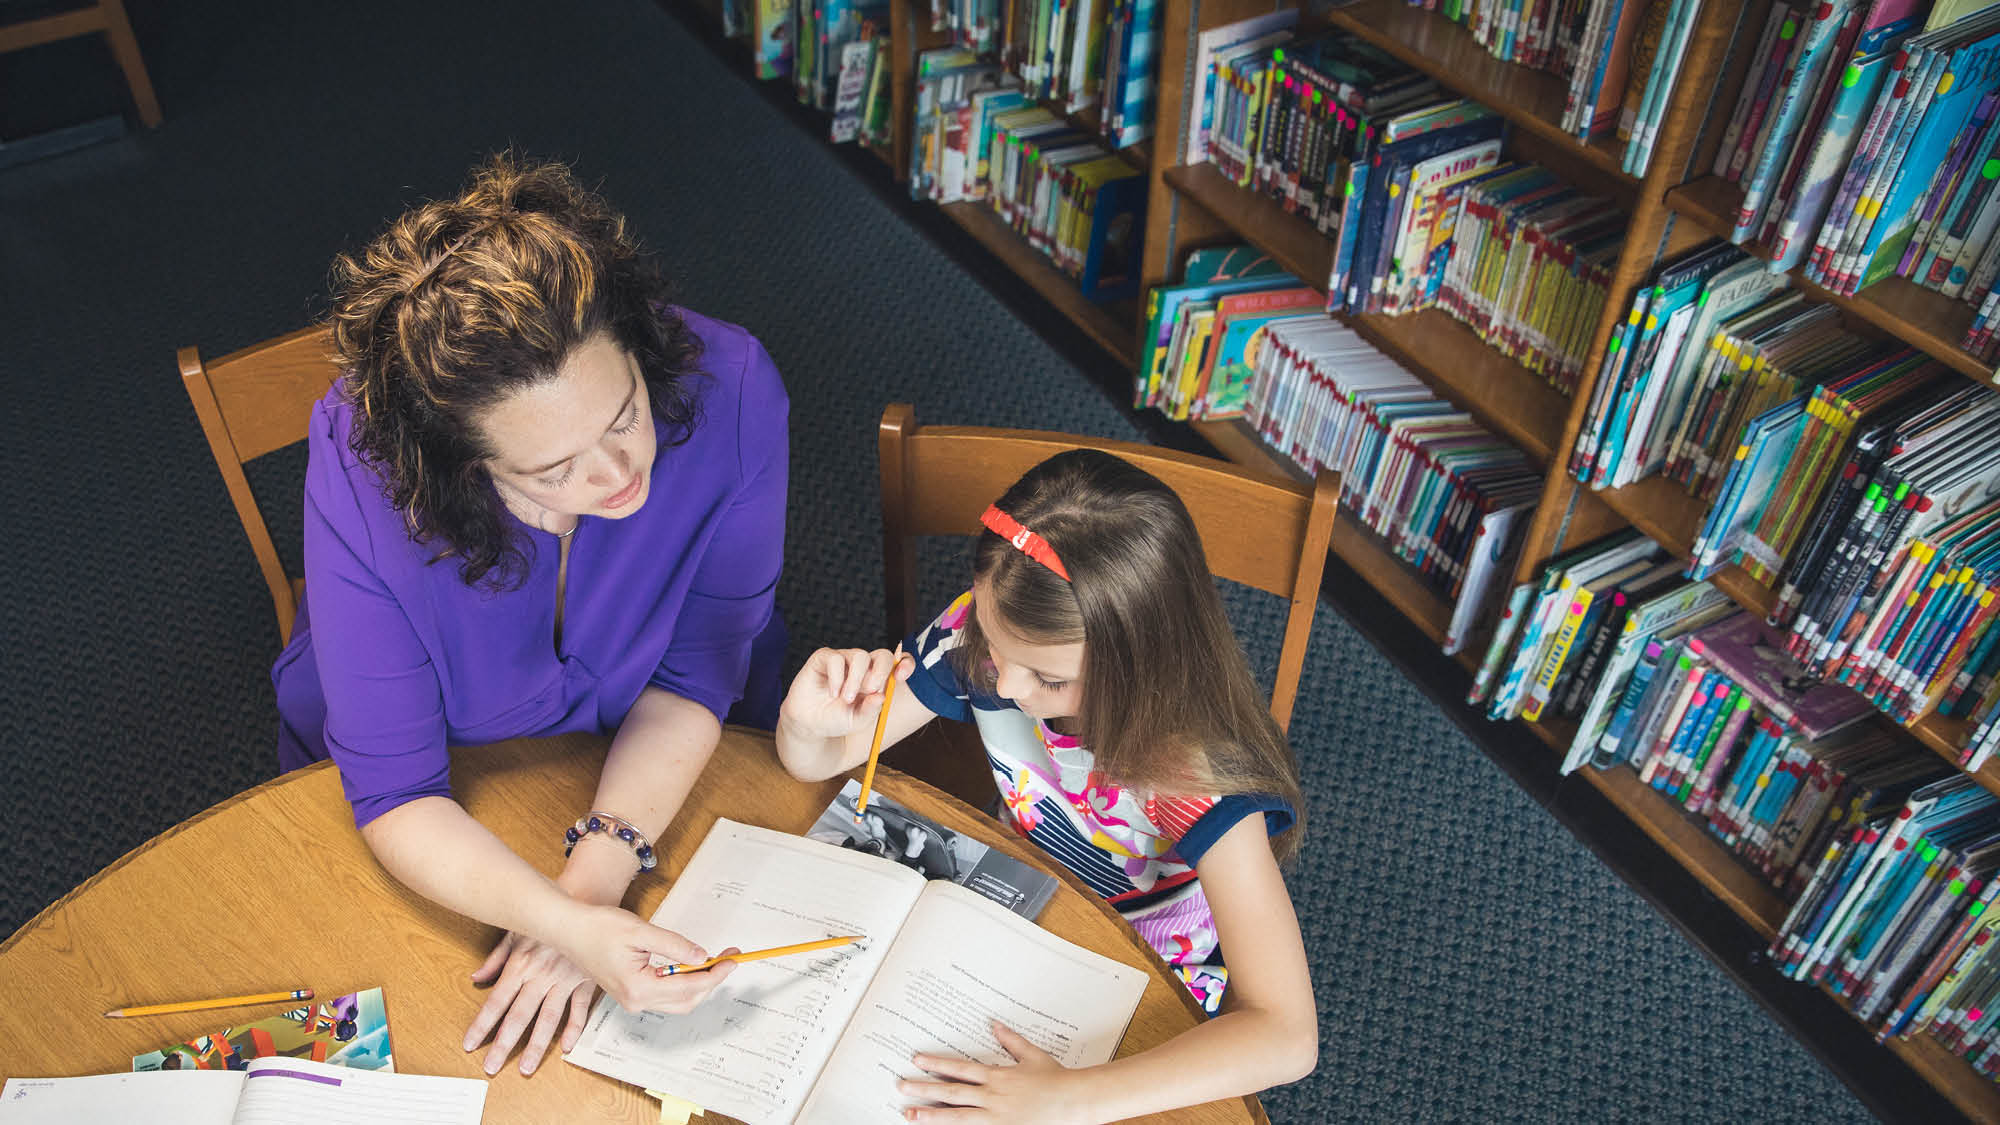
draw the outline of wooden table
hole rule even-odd
[[[44,911],[0,946],[0,1078],[125,1071],[134,1054],[269,1013],[264,1009],[228,1009],[112,1022],[100,1013],[123,1004],[308,986],[326,998],[377,985],[385,989],[398,1069],[412,1073],[480,1077],[484,1048],[465,1054],[458,1043],[483,998],[468,977],[497,939],[497,931],[437,907],[398,885],[375,861],[355,829],[335,771],[323,762],[232,798],[135,850]],[[567,736],[454,751],[454,791],[473,815],[551,877],[561,868],[561,831],[591,800],[608,739]],[[1197,1008],[1155,955],[1100,899],[990,818],[912,778],[884,768],[877,776],[880,791],[951,828],[997,846],[1066,879],[1039,922],[1061,936],[1148,972],[1151,979],[1119,1054],[1146,1049],[1199,1022]],[[678,872],[718,816],[801,834],[838,791],[842,778],[805,786],[782,774],[767,734],[729,727],[695,794],[661,841],[662,870]],[[534,1077],[522,1077],[510,1062],[490,1083],[484,1122],[657,1121],[657,1105],[638,1089],[563,1062],[553,1052]],[[1255,1097],[1245,1097],[1148,1119],[1206,1123],[1266,1121]],[[646,875],[626,903],[647,917],[664,897],[667,880]]]

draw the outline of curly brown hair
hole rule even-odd
[[[990,530],[981,533],[974,548],[974,581],[1008,629],[1032,645],[1084,645],[1083,699],[1076,732],[1103,774],[1118,784],[1156,795],[1265,794],[1281,797],[1296,812],[1293,826],[1270,841],[1279,862],[1288,863],[1297,855],[1307,817],[1290,743],[1270,714],[1227,618],[1191,515],[1175,491],[1152,474],[1108,452],[1081,448],[1058,454],[1033,467],[994,504],[1046,541],[1071,575],[1067,581]],[[996,688],[987,641],[973,613],[949,657],[964,680],[990,693]]]
[[[356,406],[351,446],[381,477],[385,496],[404,515],[413,539],[437,547],[432,562],[456,557],[464,583],[506,588],[525,579],[531,542],[508,517],[484,467],[493,454],[476,420],[485,409],[527,387],[553,378],[576,349],[603,332],[634,356],[648,385],[653,414],[666,426],[669,445],[687,440],[697,413],[686,380],[698,371],[702,342],[667,305],[668,286],[651,258],[627,232],[625,220],[560,163],[519,163],[511,154],[499,154],[477,169],[457,198],[424,203],[404,213],[358,254],[336,257],[330,322],[345,393]]]

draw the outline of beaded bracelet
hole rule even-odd
[[[643,871],[654,869],[658,861],[655,851],[647,837],[622,817],[594,810],[565,830],[565,858],[569,857],[575,846],[584,836],[596,833],[604,833],[632,847]]]

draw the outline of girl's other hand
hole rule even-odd
[[[737,967],[731,961],[706,971],[659,978],[652,969],[653,958],[684,964],[705,960],[709,954],[682,936],[651,925],[618,907],[590,907],[568,951],[515,933],[506,934],[472,976],[476,984],[492,983],[492,991],[465,1034],[462,1049],[472,1051],[492,1036],[482,1067],[488,1075],[497,1073],[517,1043],[522,1045],[519,1071],[530,1076],[539,1066],[560,1027],[562,1052],[573,1049],[584,1027],[597,989],[601,987],[626,1009],[682,1013],[691,1010]]]
[[[990,1025],[1000,1044],[1016,1061],[1012,1066],[992,1066],[947,1056],[920,1054],[913,1056],[915,1065],[945,1081],[905,1079],[897,1083],[898,1093],[944,1105],[908,1107],[903,1114],[908,1121],[927,1123],[986,1122],[1034,1122],[1040,1125],[1084,1125],[1095,1120],[1082,1096],[1080,1075],[997,1020]]]
[[[915,666],[911,660],[898,661],[890,650],[832,649],[822,648],[811,655],[794,680],[781,709],[781,722],[789,724],[796,734],[815,739],[841,738],[874,721],[883,703],[890,674],[906,680]]]

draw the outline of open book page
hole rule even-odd
[[[666,1092],[747,1122],[788,1121],[797,1110],[925,882],[921,875],[886,860],[720,818],[650,920],[716,953],[732,945],[748,951],[850,934],[867,934],[868,941],[841,948],[743,963],[695,1011],[686,1014],[630,1013],[601,996],[569,1061],[620,1080]]]
[[[996,1018],[1070,1067],[1096,1065],[1112,1058],[1145,990],[1146,973],[1077,946],[999,908],[978,895],[946,882],[929,884],[837,1046],[799,1120],[897,1123],[910,1100],[895,1092],[896,1079],[920,1074],[910,1059],[919,1052],[959,1056],[988,1064],[1006,1064],[1011,1060],[989,1029]]]
[[[144,1121],[152,1125],[228,1125],[244,1081],[243,1071],[191,1071],[109,1074],[59,1078],[11,1078],[0,1092],[0,1125],[74,1125],[79,1122],[111,1122]]]
[[[252,1061],[246,1070],[242,1091],[232,1121],[233,1125],[352,1125],[363,1122],[373,1125],[480,1125],[487,1086],[483,1080],[393,1073],[333,1066],[302,1059],[270,1057]]]
[[[148,1125],[459,1125],[479,1125],[487,1087],[481,1080],[399,1074],[330,1066],[301,1059],[274,1057],[255,1060],[244,1070],[159,1071],[66,1078],[9,1080],[0,1096],[0,1125],[75,1125],[79,1123],[144,1122]]]

